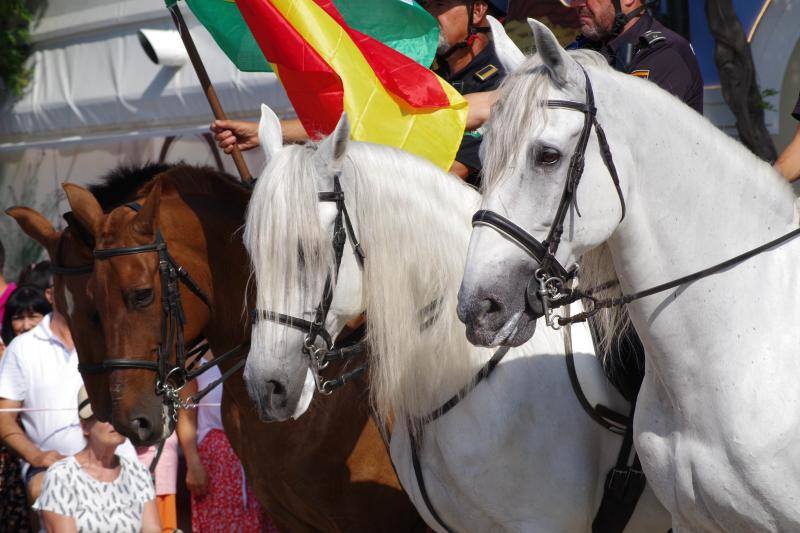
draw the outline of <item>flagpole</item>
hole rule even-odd
[[[210,80],[185,22],[177,4],[177,0],[168,0],[167,5],[177,29],[180,35],[195,71],[197,75],[215,118],[219,120],[226,120],[226,116],[223,110],[215,90]],[[243,182],[249,184],[254,180],[239,149],[234,143],[232,155],[236,167]]]

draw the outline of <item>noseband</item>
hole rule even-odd
[[[157,373],[156,394],[164,397],[165,403],[175,408],[195,408],[197,402],[244,365],[244,359],[240,360],[224,373],[220,378],[185,401],[178,394],[187,383],[242,350],[247,344],[242,344],[192,369],[186,369],[187,358],[197,355],[197,360],[209,349],[206,343],[187,352],[184,336],[185,317],[180,294],[180,282],[184,284],[211,310],[210,299],[190,275],[168,252],[167,244],[159,230],[156,230],[155,243],[129,247],[93,249],[94,260],[103,260],[118,256],[145,253],[157,253],[161,286],[162,319],[161,324],[161,340],[157,349],[157,361],[123,358],[107,359],[99,363],[79,363],[78,370],[85,374],[99,374],[116,370],[137,369],[149,370]],[[93,271],[93,264],[70,267],[59,265],[51,267],[55,275],[74,276],[88,274]],[[143,207],[134,201],[124,205],[137,212]],[[175,364],[171,365],[169,361],[173,344],[176,352]],[[61,262],[63,239],[59,244],[57,262]]]
[[[365,256],[353,228],[345,202],[345,196],[340,184],[340,172],[333,175],[333,191],[318,192],[318,202],[335,202],[337,210],[333,231],[332,244],[334,250],[335,268],[332,278],[331,273],[327,275],[321,300],[314,313],[313,321],[267,310],[254,309],[251,313],[253,325],[260,320],[275,322],[305,332],[302,353],[309,357],[318,392],[328,395],[365,372],[366,365],[361,366],[334,379],[326,379],[320,374],[333,361],[343,361],[364,353],[367,349],[363,340],[351,346],[336,349],[333,335],[324,327],[333,299],[332,286],[337,279],[343,255],[345,242],[349,238],[359,266],[363,269]],[[317,346],[317,341],[321,337],[325,347]]]
[[[610,174],[621,204],[621,221],[625,218],[626,207],[617,172],[605,134],[597,119],[597,112],[591,82],[585,70],[581,67],[585,81],[585,103],[559,100],[547,100],[544,105],[549,108],[574,110],[584,114],[584,123],[578,142],[571,158],[563,191],[549,232],[545,240],[541,242],[506,217],[489,210],[478,210],[472,218],[473,226],[481,225],[490,227],[509,238],[535,258],[540,265],[531,283],[537,282],[539,288],[535,293],[549,326],[558,328],[557,317],[553,316],[552,309],[569,303],[568,297],[564,292],[568,283],[577,273],[577,264],[566,268],[557,260],[556,255],[564,229],[564,223],[570,207],[574,208],[577,215],[581,217],[576,198],[576,192],[585,169],[585,153],[593,127],[596,132],[601,156]]]

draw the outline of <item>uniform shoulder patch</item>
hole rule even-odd
[[[497,67],[491,64],[489,64],[479,70],[473,74],[475,78],[483,82],[491,78],[496,75],[499,71]]]
[[[647,46],[652,46],[660,42],[666,41],[666,36],[661,31],[655,30],[648,30],[639,37],[642,42]]]
[[[641,78],[645,79],[649,79],[650,74],[650,70],[648,69],[638,69],[640,70],[635,70],[631,72],[631,75]]]

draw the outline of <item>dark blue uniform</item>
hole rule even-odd
[[[506,73],[496,54],[494,44],[490,41],[485,48],[465,67],[456,73],[450,73],[446,62],[442,61],[433,68],[434,72],[452,85],[461,95],[479,92],[490,91],[498,88]],[[468,167],[469,171],[466,181],[474,186],[479,186],[480,180],[480,172],[482,167],[479,156],[479,149],[481,141],[481,134],[475,131],[465,133],[457,154],[455,160]]]
[[[628,30],[603,45],[581,38],[572,47],[592,48],[603,54],[614,68],[620,71],[650,80],[674,95],[701,114],[703,110],[703,83],[699,65],[690,44],[685,38],[666,27],[650,15],[646,13]]]

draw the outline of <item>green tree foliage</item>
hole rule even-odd
[[[0,0],[0,52],[0,81],[0,100],[10,95],[19,97],[31,78],[31,70],[25,67],[25,62],[30,53],[29,34],[29,26],[33,18],[33,13],[25,0]]]

